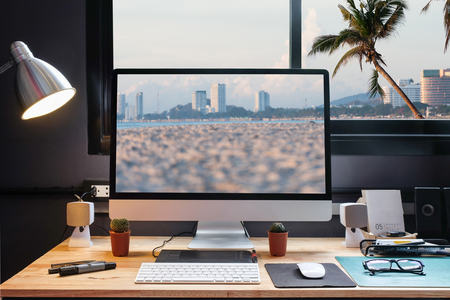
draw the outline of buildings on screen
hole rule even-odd
[[[256,112],[261,111],[265,111],[266,107],[269,107],[270,105],[270,94],[262,90],[258,92],[255,92],[255,107],[254,111]]]
[[[211,99],[211,110],[214,110],[214,112],[219,113],[226,112],[226,84],[214,83],[210,85]]]
[[[136,119],[136,107],[134,105],[130,105],[128,103],[125,109],[125,119],[128,120],[132,120]]]
[[[450,69],[440,69],[436,70],[423,70],[421,76],[421,86],[422,84],[421,97],[422,103],[424,103],[432,106],[445,105],[450,105]]]
[[[135,114],[137,119],[141,119],[144,117],[143,108],[143,94],[142,92],[138,92],[136,95],[136,100],[135,107],[136,111]]]
[[[117,115],[121,115],[125,114],[126,103],[126,99],[125,94],[118,93],[117,96]]]
[[[199,111],[205,114],[206,113],[207,101],[206,91],[196,91],[192,93],[192,109],[195,110]]]

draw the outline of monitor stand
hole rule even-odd
[[[241,222],[237,221],[199,221],[197,225],[197,229],[195,237],[188,246],[188,248],[193,249],[228,250],[245,250],[255,248],[248,238]]]

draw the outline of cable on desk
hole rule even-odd
[[[152,251],[152,256],[156,258],[155,252],[156,250],[161,248],[165,246],[165,244],[166,244],[172,240],[176,237],[180,236],[184,234],[189,234],[194,237],[195,236],[194,231],[195,227],[196,227],[198,222],[196,222],[193,227],[191,231],[189,232],[183,232],[172,236],[167,240],[163,241],[163,244],[154,248]]]

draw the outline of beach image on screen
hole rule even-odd
[[[323,194],[326,186],[323,108],[324,102],[323,79],[321,75],[301,75],[295,74],[269,75],[127,75],[118,77],[116,153],[116,192],[173,193],[298,193]]]

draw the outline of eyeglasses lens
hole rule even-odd
[[[420,262],[412,260],[397,260],[398,264],[402,269],[410,271],[421,270],[422,268],[422,264],[421,266]]]
[[[367,263],[366,264],[369,270],[378,271],[386,271],[390,269],[391,267],[391,262],[388,260],[370,260],[372,261],[367,261]]]

